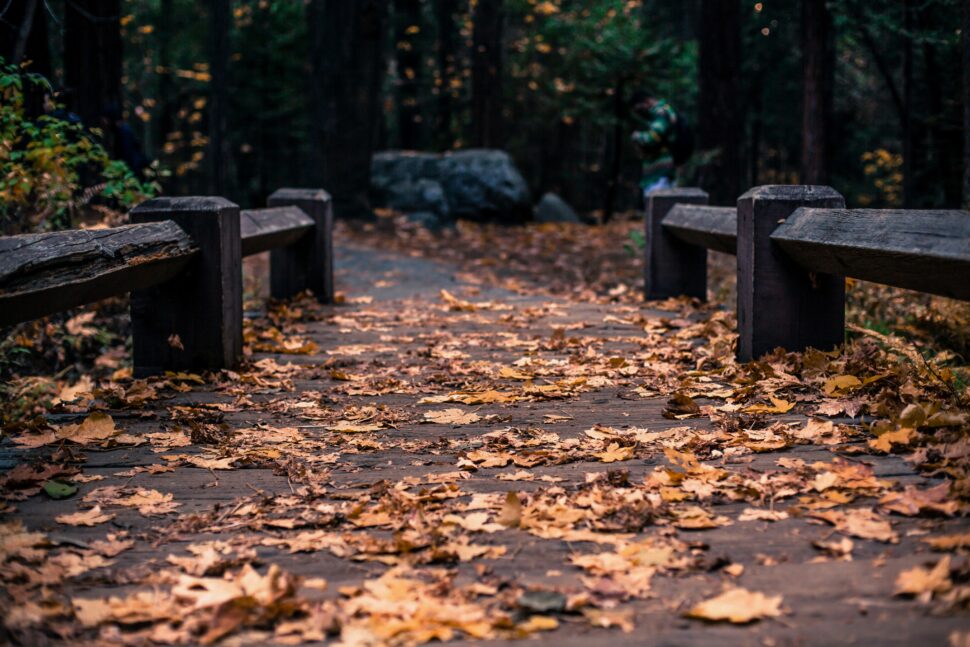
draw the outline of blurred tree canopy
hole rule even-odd
[[[64,103],[76,112],[78,60],[110,77],[114,56],[119,56],[123,114],[154,164],[149,176],[171,194],[205,193],[216,187],[243,206],[258,206],[279,185],[323,186],[339,195],[344,176],[359,184],[360,168],[373,150],[403,147],[446,150],[499,140],[518,164],[536,196],[554,190],[580,210],[607,213],[637,206],[639,162],[629,140],[628,97],[642,87],[668,99],[705,136],[694,162],[682,171],[681,183],[716,184],[727,165],[743,189],[756,184],[798,182],[804,173],[824,178],[856,206],[959,207],[963,180],[964,100],[960,0],[308,0],[22,0],[0,18],[4,57],[64,88]],[[351,115],[370,131],[357,150],[334,117]],[[736,38],[740,56],[719,60],[717,47]],[[111,54],[105,29],[120,34],[121,51]],[[342,82],[327,81],[349,61],[356,66]],[[344,174],[336,146],[354,149]],[[380,71],[375,83],[352,81],[372,68]],[[735,191],[730,183],[715,193],[728,202]],[[720,19],[729,3],[739,26]],[[719,97],[715,104],[699,105],[699,97]],[[72,51],[84,47],[108,48],[107,52]],[[369,121],[371,104],[379,118]]]

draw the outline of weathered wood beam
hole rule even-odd
[[[707,193],[698,188],[677,188],[656,191],[647,196],[645,216],[645,296],[646,300],[661,299],[683,295],[706,299],[706,282],[707,248],[689,244],[677,238],[663,226],[664,219],[677,204],[705,205],[709,199]]]
[[[169,197],[150,200],[133,209],[130,215],[132,222],[174,221],[192,237],[200,252],[176,280],[132,292],[131,307],[134,373],[138,377],[167,371],[198,371],[232,367],[242,355],[242,278],[239,206],[221,197]]]
[[[313,220],[314,229],[294,244],[271,251],[270,278],[271,295],[275,298],[288,298],[309,289],[321,303],[334,303],[333,257],[333,213],[331,196],[322,189],[281,188],[270,196],[268,202],[270,207],[292,206],[298,207]]]
[[[790,258],[770,237],[779,225],[800,207],[844,208],[844,198],[828,186],[792,186],[772,185],[752,188],[738,199],[737,262],[738,360],[745,361],[756,359],[778,347],[791,351],[800,351],[810,347],[828,351],[844,342],[844,276],[807,272]]]
[[[300,209],[294,206],[281,206],[265,209],[241,210],[240,215],[241,251],[243,257],[293,244],[306,234],[314,225],[314,221]]]
[[[719,207],[680,203],[675,205],[662,221],[664,229],[683,242],[704,248],[736,255],[737,237],[737,207]]]
[[[163,282],[177,275],[198,252],[188,234],[171,220],[95,230],[76,230],[24,235],[0,238],[0,326],[25,321]]]
[[[970,212],[951,210],[918,210],[824,209],[800,208],[789,217],[771,235],[771,239],[792,259],[807,271],[839,275],[970,301]]]

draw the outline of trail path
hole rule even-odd
[[[893,514],[893,492],[908,506],[940,481],[921,478],[901,455],[872,455],[845,413],[808,424],[819,403],[775,374],[778,399],[798,405],[782,414],[768,398],[731,405],[724,393],[739,386],[700,371],[692,399],[669,405],[671,383],[687,363],[725,352],[729,332],[718,313],[572,302],[462,282],[452,266],[351,245],[339,247],[336,280],[348,303],[297,312],[298,303],[246,329],[251,368],[195,385],[189,376],[172,378],[141,406],[131,390],[106,410],[117,427],[78,443],[25,449],[5,439],[0,457],[6,470],[33,456],[46,466],[84,455],[82,478],[77,495],[60,501],[34,495],[3,516],[8,537],[14,521],[49,538],[38,561],[18,548],[6,548],[7,614],[47,597],[63,606],[39,623],[23,620],[13,639],[30,642],[60,631],[66,640],[190,642],[227,636],[226,644],[287,644],[341,629],[348,645],[382,638],[418,642],[434,637],[465,641],[478,634],[502,642],[523,636],[560,645],[941,644],[970,628],[966,614],[936,613],[946,584],[931,603],[893,595],[899,573],[941,561],[923,539],[969,531],[966,519],[941,514],[928,502],[918,517]],[[742,625],[684,617],[696,605],[734,587],[766,595],[729,603],[726,611],[756,620]],[[250,562],[263,575],[272,564],[304,581],[294,590],[280,577],[253,576],[255,594],[237,580]],[[54,522],[96,504],[113,519],[89,527]],[[64,608],[67,599],[99,600],[111,595],[122,601],[90,603],[85,628]],[[110,532],[135,543],[116,555],[101,542]],[[88,409],[54,416],[59,426],[83,421]],[[765,404],[765,415],[734,418],[754,402]],[[224,574],[238,589],[228,594],[214,583]],[[136,604],[134,593],[154,590],[161,596]],[[37,582],[51,580],[45,595]]]

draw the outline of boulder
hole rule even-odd
[[[426,213],[435,214],[442,225],[460,218],[481,221],[495,221],[505,223],[520,223],[532,218],[532,209],[528,187],[508,154],[503,151],[488,149],[471,149],[441,154],[404,151],[387,151],[375,154],[372,163],[372,191],[375,204],[390,207],[406,213],[423,213],[421,220],[427,219]]]
[[[559,222],[563,222],[578,223],[582,221],[573,208],[555,193],[547,192],[541,198],[535,209],[535,220],[542,223]]]

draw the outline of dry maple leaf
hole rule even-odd
[[[42,558],[45,553],[41,548],[49,543],[45,534],[36,532],[28,532],[21,521],[16,520],[8,522],[0,523],[0,563],[16,557],[29,561],[35,561]]]
[[[634,446],[620,446],[618,443],[614,442],[609,444],[603,452],[593,454],[596,458],[605,463],[609,463],[629,460],[634,457]]]
[[[931,546],[934,550],[941,551],[950,551],[970,547],[970,531],[962,533],[925,538],[921,540]]]
[[[950,499],[950,483],[944,482],[934,487],[922,490],[912,485],[907,486],[902,493],[896,492],[888,492],[879,500],[878,505],[881,510],[893,512],[908,516],[913,516],[929,512],[947,516],[954,516],[960,509],[960,503],[956,500]]]
[[[772,405],[762,404],[756,404],[746,407],[742,410],[746,413],[781,414],[789,413],[795,406],[795,402],[789,402],[769,395]]]
[[[953,584],[950,578],[950,567],[951,559],[949,555],[945,555],[930,569],[919,566],[899,573],[895,582],[895,595],[907,595],[916,596],[927,601],[935,594],[944,593],[950,590]]]
[[[328,431],[343,433],[367,433],[381,430],[385,428],[380,424],[358,424],[351,421],[343,420],[344,421],[339,421],[333,425],[326,427]]]
[[[58,515],[55,519],[57,523],[76,526],[92,526],[107,522],[114,518],[114,514],[103,513],[99,504],[92,508],[86,511],[82,511],[72,514]]]
[[[847,510],[830,510],[809,513],[809,516],[823,520],[835,526],[838,531],[848,535],[864,539],[869,539],[889,543],[898,543],[898,535],[893,531],[890,521],[880,516],[873,510],[862,508],[854,508]]]
[[[852,375],[840,375],[828,379],[824,384],[822,390],[827,396],[840,395],[847,393],[863,385],[862,381]]]
[[[908,446],[917,436],[916,430],[911,428],[903,427],[899,429],[885,432],[875,438],[869,440],[867,445],[871,448],[879,452],[888,453],[892,451],[895,446]]]
[[[482,418],[475,412],[465,412],[458,408],[450,408],[446,409],[426,412],[424,416],[425,421],[438,424],[455,425],[463,425],[475,423]]]
[[[685,613],[686,617],[718,622],[725,621],[737,624],[744,624],[764,618],[778,617],[782,615],[781,604],[783,599],[781,595],[771,596],[741,588],[735,588],[727,590],[715,597],[704,601],[696,605]]]

